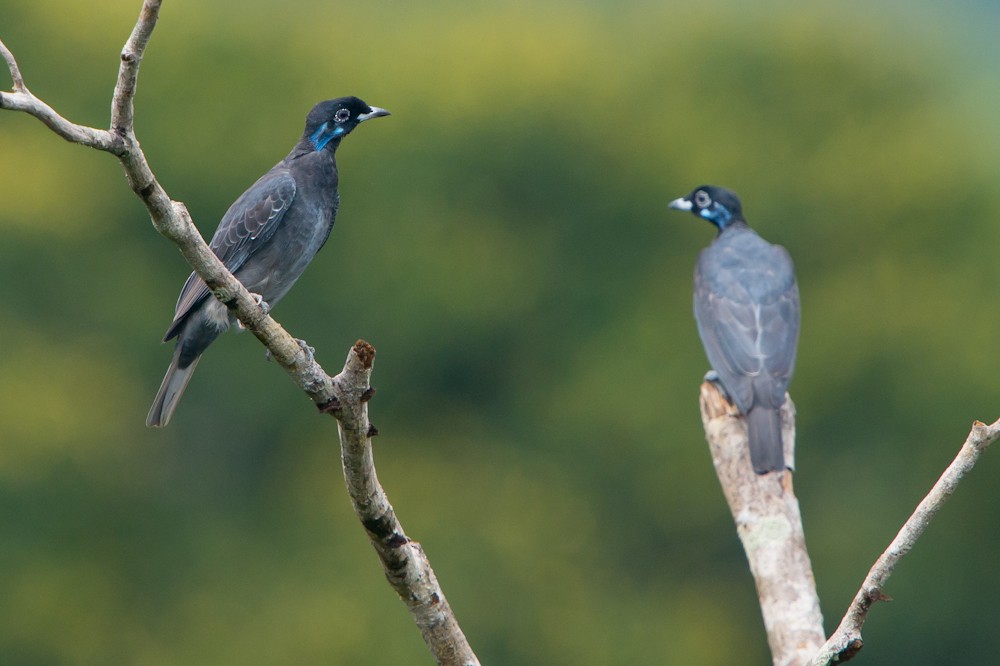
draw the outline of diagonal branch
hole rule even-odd
[[[903,526],[893,541],[872,567],[838,628],[812,661],[813,666],[824,666],[845,661],[853,657],[864,646],[860,631],[874,602],[887,599],[883,591],[885,584],[902,558],[910,551],[945,501],[955,490],[959,482],[972,470],[983,451],[1000,438],[1000,419],[989,426],[979,421],[975,422],[961,450]]]
[[[459,626],[420,544],[406,536],[390,502],[376,475],[370,438],[376,433],[368,418],[367,398],[371,396],[370,379],[376,349],[360,339],[351,349],[343,370],[333,379],[339,402],[337,409],[344,475],[354,509],[365,528],[382,565],[389,582],[409,609],[426,643],[439,664],[450,666],[478,666],[479,662]]]
[[[338,417],[345,477],[355,509],[384,567],[388,580],[406,604],[437,662],[451,666],[477,666],[479,662],[468,644],[444,596],[421,546],[406,536],[375,474],[370,439],[375,433],[367,418],[367,401],[371,394],[369,383],[375,348],[360,340],[350,352],[343,371],[332,379],[298,341],[268,315],[210,249],[192,222],[185,205],[171,199],[157,181],[134,134],[133,102],[141,60],[157,21],[162,0],[145,0],[138,21],[123,49],[118,80],[113,97],[111,131],[79,126],[65,119],[28,91],[12,53],[0,41],[0,56],[5,60],[13,81],[13,93],[0,93],[0,108],[30,113],[65,139],[114,154],[119,158],[132,189],[146,206],[155,230],[176,244],[189,264],[210,288],[214,296],[234,312],[242,324],[258,338],[304,393],[326,412]]]
[[[327,403],[333,396],[330,379],[323,370],[278,323],[264,313],[246,289],[225,267],[204,241],[183,204],[172,200],[157,181],[134,134],[133,103],[141,59],[157,22],[162,0],[144,0],[137,22],[122,51],[119,75],[112,102],[112,130],[103,130],[76,124],[62,117],[48,105],[29,92],[13,53],[0,41],[0,53],[12,76],[13,92],[0,92],[0,108],[27,113],[39,119],[54,132],[68,141],[111,153],[121,162],[131,188],[146,206],[155,229],[176,244],[192,268],[203,278],[215,295],[233,311],[249,330],[268,347],[272,356],[317,404]]]
[[[135,93],[140,63],[159,16],[161,0],[145,0],[138,20],[122,51],[119,75],[113,97],[111,130],[123,135],[132,135],[134,131],[134,116],[133,101]]]

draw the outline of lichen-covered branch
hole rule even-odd
[[[758,476],[751,465],[745,424],[737,409],[729,403],[713,382],[704,382],[701,387],[700,403],[704,427],[718,478],[732,514],[754,578],[773,662],[777,666],[795,666],[807,664],[825,640],[818,595],[805,541],[798,501],[793,492],[791,472],[774,472]],[[786,460],[793,461],[795,428],[794,421],[794,406],[787,396],[782,409],[782,434],[786,449]]]
[[[339,421],[342,458],[345,479],[355,511],[363,524],[383,566],[387,579],[409,609],[426,643],[439,664],[450,666],[471,666],[480,664],[458,624],[420,544],[407,537],[378,479],[374,465],[371,438],[375,432],[368,418],[368,399],[371,395],[370,380],[375,351],[369,343],[360,340],[351,348],[343,370],[333,380],[339,403],[334,409]]]
[[[12,52],[0,41],[0,55],[6,64],[13,83],[12,92],[0,92],[0,109],[22,111],[39,119],[53,131],[69,141],[111,153],[119,158],[133,192],[142,200],[157,231],[176,244],[194,271],[204,280],[216,297],[234,312],[242,324],[264,343],[273,359],[279,363],[313,402],[338,418],[345,475],[351,500],[378,554],[390,583],[410,610],[433,655],[441,665],[471,666],[479,663],[463,635],[420,545],[406,537],[375,474],[370,439],[374,433],[367,418],[367,402],[371,395],[369,383],[375,349],[361,340],[350,351],[344,370],[332,379],[301,344],[268,315],[207,246],[183,204],[172,200],[157,181],[134,134],[134,99],[141,60],[157,21],[162,0],[145,0],[138,21],[123,49],[118,80],[113,97],[110,131],[86,127],[68,121],[29,91]]]
[[[905,523],[889,546],[873,565],[838,628],[818,653],[812,662],[813,666],[821,666],[846,661],[854,656],[863,646],[861,629],[873,604],[886,598],[883,591],[886,582],[902,558],[910,551],[945,501],[955,490],[958,484],[973,468],[984,450],[1000,438],[1000,419],[989,426],[979,421],[974,423],[968,437],[955,458]]]

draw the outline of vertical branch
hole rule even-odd
[[[334,379],[338,401],[322,409],[333,412],[338,417],[344,475],[355,512],[361,521],[380,560],[388,580],[410,611],[426,643],[439,664],[450,666],[478,666],[479,662],[468,643],[440,587],[421,545],[407,537],[377,477],[374,465],[371,437],[378,433],[368,419],[368,400],[373,393],[369,383],[376,350],[368,343],[360,339],[351,349],[343,370]]]
[[[139,68],[144,52],[157,22],[162,0],[145,0],[136,24],[122,51],[119,74],[113,97],[111,124],[111,130],[121,135],[134,135],[134,114],[133,101],[136,89]]]
[[[704,427],[718,478],[732,514],[754,578],[773,661],[776,666],[795,666],[807,664],[825,640],[818,596],[807,550],[798,502],[793,492],[791,471],[756,475],[751,465],[745,423],[735,407],[728,402],[712,382],[704,382],[701,387],[700,403]],[[782,434],[786,449],[786,459],[791,461],[794,448],[794,405],[787,397],[782,409]]]

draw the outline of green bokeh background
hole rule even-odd
[[[869,566],[957,450],[973,419],[996,419],[1000,207],[996,5],[986,2],[923,3],[537,2],[168,2],[143,62],[137,101],[137,134],[163,186],[188,206],[206,237],[234,198],[291,148],[314,101],[351,93],[394,113],[352,134],[339,151],[342,206],[331,242],[274,314],[334,372],[359,336],[376,345],[374,420],[379,473],[409,534],[422,542],[474,648],[485,664],[767,664],[768,652],[750,575],[707,455],[697,407],[697,385],[707,367],[691,315],[691,276],[697,253],[713,237],[710,226],[666,209],[667,201],[706,181],[736,189],[753,226],[796,258],[804,321],[793,393],[798,409],[797,487],[828,631],[834,629]],[[3,111],[0,121],[0,664],[429,664],[430,658],[405,609],[386,583],[343,489],[334,422],[316,413],[250,335],[226,335],[206,356],[170,428],[150,431],[142,423],[171,352],[158,344],[188,270],[176,250],[156,234],[112,157],[65,143],[28,116]],[[998,461],[989,455],[889,582],[894,601],[872,611],[858,664],[991,664],[1000,650]],[[134,23],[140,2],[83,3],[66,0],[0,0],[0,36],[17,56],[31,90],[76,122],[106,127],[120,48]]]

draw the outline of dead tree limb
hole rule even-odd
[[[755,582],[773,662],[777,666],[795,666],[807,664],[825,640],[819,601],[805,541],[798,501],[793,492],[791,472],[774,472],[757,476],[751,465],[745,424],[737,409],[727,401],[713,382],[704,382],[701,387],[700,403],[704,427],[718,477],[736,525]],[[794,443],[794,406],[787,396],[782,409],[782,434],[786,449],[786,460],[793,461]]]
[[[361,340],[350,350],[344,370],[332,379],[305,348],[260,307],[243,285],[224,266],[199,233],[183,203],[170,199],[155,177],[134,133],[134,100],[142,58],[158,19],[162,0],[145,0],[134,28],[121,53],[119,74],[113,97],[110,130],[81,126],[66,119],[29,91],[13,53],[0,40],[0,54],[12,78],[12,91],[0,93],[0,108],[31,114],[65,140],[116,155],[124,170],[131,188],[146,206],[155,230],[177,245],[185,259],[221,302],[266,346],[271,355],[315,404],[338,419],[345,476],[353,505],[376,550],[391,585],[406,604],[437,662],[451,666],[473,666],[479,663],[468,644],[440,588],[420,545],[406,537],[375,474],[370,438],[374,433],[367,418],[367,402],[371,395],[369,383],[375,348]]]
[[[407,537],[384,490],[378,480],[374,464],[371,437],[375,432],[368,418],[368,398],[371,394],[370,379],[376,349],[360,339],[350,351],[343,370],[333,379],[340,403],[339,424],[344,475],[353,505],[382,563],[387,579],[408,607],[426,642],[432,649],[439,663],[457,666],[480,664],[465,638],[443,593],[421,545]]]
[[[885,584],[899,562],[910,551],[945,501],[955,490],[959,482],[972,470],[983,451],[1000,438],[1000,420],[989,425],[976,421],[958,454],[904,524],[894,539],[871,568],[838,628],[817,654],[811,663],[815,666],[824,666],[849,660],[863,647],[861,629],[873,604],[888,598],[883,591]]]

